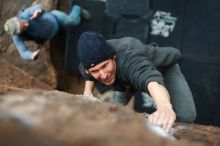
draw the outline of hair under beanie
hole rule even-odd
[[[88,69],[108,59],[111,59],[116,54],[114,49],[109,45],[106,42],[104,38],[101,34],[93,32],[86,32],[82,33],[78,41],[77,47],[78,55],[79,59],[81,63],[85,69]]]
[[[19,34],[21,31],[21,27],[19,22],[19,18],[15,17],[10,18],[12,19],[7,20],[5,24],[4,25],[4,29],[6,33],[7,31],[7,33],[12,35]]]

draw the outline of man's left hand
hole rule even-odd
[[[149,116],[148,121],[149,119],[149,122],[155,125],[157,125],[164,129],[167,132],[169,132],[176,119],[176,115],[174,111],[173,110],[171,105],[165,105],[158,107],[158,108],[155,112],[150,115]]]
[[[34,19],[40,16],[42,12],[41,10],[36,10],[32,16],[31,15],[30,19]]]

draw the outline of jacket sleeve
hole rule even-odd
[[[18,18],[19,17],[23,18],[28,19],[33,15],[35,11],[39,10],[43,12],[44,10],[43,5],[41,4],[37,4],[39,5],[35,5],[28,8],[22,11],[18,14]]]
[[[24,59],[27,60],[31,60],[32,54],[31,50],[30,52],[26,45],[22,37],[18,35],[13,35],[12,38],[13,42],[15,45],[18,51],[20,56]]]
[[[136,56],[132,58],[126,63],[124,70],[126,75],[126,79],[125,80],[129,81],[132,86],[136,89],[140,91],[148,92],[147,90],[147,86],[149,82],[153,81],[157,82],[162,85],[165,85],[164,82],[163,76],[162,75],[144,56]]]
[[[155,47],[155,53],[152,61],[155,63],[155,66],[160,67],[164,67],[168,66],[173,65],[179,62],[181,58],[181,54],[179,50],[175,48],[171,47]]]

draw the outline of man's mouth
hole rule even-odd
[[[107,77],[106,79],[101,82],[106,83],[108,83],[112,81],[112,78],[111,77]]]
[[[105,80],[102,81],[105,83],[107,83],[111,81],[111,78],[109,78]]]

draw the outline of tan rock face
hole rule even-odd
[[[1,68],[0,71],[0,76],[1,74],[0,81],[0,85],[2,85],[10,87],[14,87],[27,89],[36,88],[48,90],[52,90],[52,88],[47,84],[39,80],[28,74],[19,68],[14,66],[10,64],[5,60],[4,59],[0,59]],[[1,88],[0,90],[1,92]]]
[[[25,146],[27,140],[30,144],[36,142],[39,146],[48,144],[48,146],[58,143],[64,146],[69,145],[76,146],[135,146],[133,145],[144,146],[148,145],[151,146],[184,146],[180,143],[167,140],[152,133],[145,127],[146,122],[144,118],[130,109],[123,106],[114,105],[101,102],[93,102],[82,97],[56,91],[48,92],[50,91],[32,90],[20,92],[3,96],[0,97],[0,122],[3,123],[4,127],[0,126],[0,145],[4,145],[16,140],[18,141],[20,145]],[[10,140],[2,139],[2,134],[5,138],[4,134],[10,136]]]
[[[219,127],[209,126],[200,125],[194,124],[190,124],[178,123],[173,127],[176,129],[175,136],[178,140],[193,143],[200,143],[206,146],[220,146],[220,129]]]

